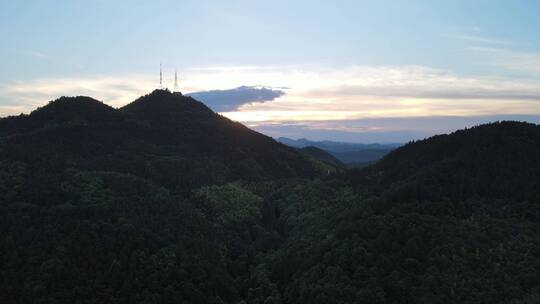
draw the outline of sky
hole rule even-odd
[[[60,96],[88,95],[117,108],[159,87],[159,64],[163,64],[164,86],[173,89],[175,69],[179,75],[179,90],[201,100],[222,114],[270,136],[358,142],[404,142],[496,120],[519,120],[540,123],[540,17],[540,1],[457,0],[451,1],[317,1],[123,1],[119,0],[23,1],[0,0],[0,117],[26,113]]]

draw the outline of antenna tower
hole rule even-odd
[[[175,92],[178,91],[178,82],[177,71],[175,70],[174,86],[174,90]]]
[[[164,88],[162,86],[162,65],[160,62],[160,89]]]

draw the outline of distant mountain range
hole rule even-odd
[[[389,144],[371,143],[367,144],[363,143],[338,142],[325,140],[326,141],[312,141],[304,138],[298,139],[292,139],[284,137],[279,137],[277,140],[282,143],[295,148],[300,149],[308,147],[315,147],[327,152],[344,164],[350,167],[362,167],[370,164],[380,159],[393,150],[403,145],[400,143],[387,143]]]
[[[314,141],[307,139],[303,138],[299,139],[292,139],[285,137],[280,137],[276,140],[289,146],[297,148],[301,148],[309,146],[313,146],[324,150],[330,152],[346,152],[372,149],[370,150],[383,149],[388,150],[392,150],[399,147],[403,145],[402,143],[383,143],[385,144],[377,143],[360,143],[342,142],[323,140],[325,141]]]

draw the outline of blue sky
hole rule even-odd
[[[228,98],[238,93],[239,106],[223,114],[270,135],[356,141],[386,141],[402,141],[448,131],[493,119],[518,118],[540,122],[540,19],[535,16],[540,9],[539,1],[203,1],[90,1],[14,1],[0,0],[0,117],[28,111],[60,95],[90,95],[114,106],[120,106],[157,87],[159,62],[163,62],[166,86],[172,87],[172,76],[176,68],[181,76],[181,92],[224,92]],[[245,100],[255,89],[280,91],[267,100],[260,96],[255,100]]]

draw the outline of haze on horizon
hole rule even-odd
[[[257,1],[151,1],[1,1],[0,9],[0,117],[25,113],[62,95],[89,95],[113,106],[121,106],[159,86],[159,62],[163,63],[166,87],[172,88],[175,68],[180,73],[180,91],[199,98],[224,115],[271,136],[363,142],[402,142],[495,120],[522,120],[540,123],[540,38],[538,34],[540,3],[531,1],[294,1],[261,2]]]

